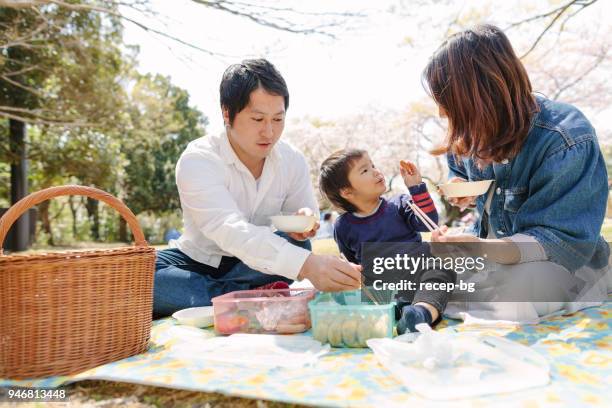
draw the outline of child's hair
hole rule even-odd
[[[357,208],[347,200],[341,196],[340,191],[344,188],[350,188],[351,186],[348,177],[350,171],[355,161],[363,157],[368,152],[358,149],[343,149],[333,153],[322,162],[320,169],[319,186],[322,194],[332,205],[341,210],[347,212],[356,212]]]

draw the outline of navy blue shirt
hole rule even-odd
[[[429,231],[426,227],[414,213],[408,204],[412,195],[412,201],[437,224],[438,220],[438,213],[424,182],[416,186],[409,188],[410,196],[406,194],[397,195],[387,199],[381,197],[381,203],[376,212],[366,217],[358,217],[351,213],[344,213],[335,220],[334,238],[340,250],[349,261],[357,264],[361,264],[361,244],[365,242],[421,242],[421,237],[419,231]]]

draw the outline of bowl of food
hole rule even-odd
[[[277,215],[269,217],[273,226],[278,230],[283,232],[287,232],[302,233],[309,231],[314,227],[317,220],[317,216],[301,215]]]
[[[180,324],[192,326],[202,328],[212,326],[214,323],[214,311],[212,306],[207,306],[203,307],[196,307],[184,309],[176,312],[172,315]]]
[[[441,184],[437,186],[442,192],[446,197],[454,198],[455,197],[467,197],[478,196],[486,193],[489,188],[491,184],[494,180],[480,180],[482,181],[464,182],[460,182]]]

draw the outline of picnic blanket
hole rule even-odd
[[[154,321],[151,346],[146,353],[67,377],[55,377],[33,381],[14,381],[0,380],[0,386],[56,387],[67,383],[88,379],[97,379],[209,392],[217,392],[229,395],[310,405],[339,406],[420,406],[437,405],[432,401],[424,400],[408,390],[379,365],[369,349],[333,349],[315,365],[298,369],[256,369],[213,363],[196,362],[171,356],[169,346],[182,340],[172,336],[175,321],[170,318]],[[478,331],[507,338],[529,346],[544,356],[550,362],[552,380],[549,385],[521,392],[457,401],[459,405],[479,403],[486,407],[492,404],[508,404],[526,406],[565,406],[606,405],[612,390],[612,334],[610,330],[612,304],[610,300],[601,306],[587,309],[569,316],[551,317],[537,325],[477,327],[461,324],[457,321],[445,320],[437,330]]]

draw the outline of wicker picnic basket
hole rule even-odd
[[[89,187],[69,185],[49,188],[29,195],[12,206],[0,220],[0,378],[20,379],[72,374],[146,351],[151,331],[155,250],[148,246],[136,217],[120,200],[101,190]],[[102,201],[117,210],[130,227],[135,239],[135,246],[113,249],[6,256],[2,252],[4,241],[12,224],[30,208],[48,199],[67,195],[82,195]]]

